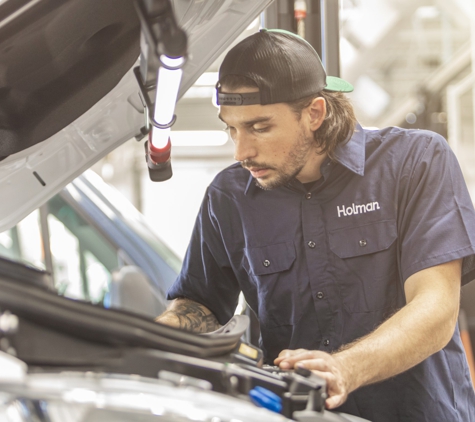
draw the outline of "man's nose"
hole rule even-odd
[[[233,139],[235,146],[234,156],[235,160],[241,162],[250,159],[254,158],[257,154],[257,149],[256,151],[255,143],[251,136],[247,135],[241,131],[237,131],[233,135]]]

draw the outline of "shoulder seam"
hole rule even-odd
[[[425,156],[428,150],[428,148],[434,138],[433,136],[426,135],[422,136],[425,138],[426,142],[423,153],[420,156],[418,160],[415,164],[412,171],[411,176],[411,180],[412,180],[415,174],[416,170],[421,162]]]

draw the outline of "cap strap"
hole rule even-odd
[[[254,92],[252,93],[241,93],[243,94],[235,93],[217,93],[217,104],[220,105],[232,106],[260,104],[260,97],[259,92]]]

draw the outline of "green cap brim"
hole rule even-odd
[[[327,86],[323,89],[329,91],[344,92],[351,92],[355,89],[354,88],[350,83],[340,78],[332,76],[327,76],[326,79]]]

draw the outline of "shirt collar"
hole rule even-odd
[[[346,142],[339,144],[335,150],[334,156],[336,161],[353,172],[361,176],[364,176],[365,156],[365,139],[366,137],[364,129],[358,123],[350,139]]]
[[[246,196],[251,186],[255,185],[255,181],[251,174],[249,172],[249,177],[244,193]]]
[[[365,139],[366,137],[365,132],[361,125],[358,123],[350,139],[338,145],[335,150],[334,156],[336,161],[353,172],[361,176],[364,176],[365,154]],[[250,175],[244,193],[246,196],[251,186],[255,186],[255,181],[251,174]]]

